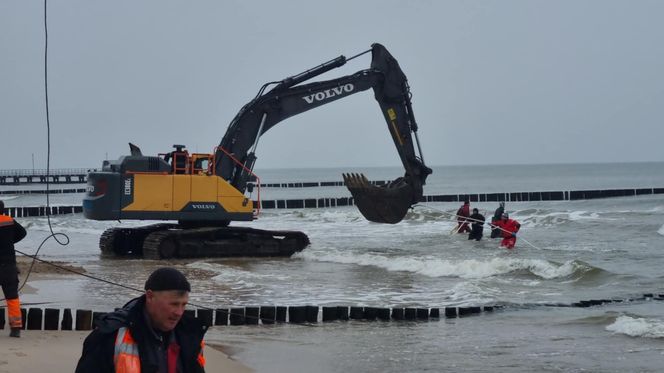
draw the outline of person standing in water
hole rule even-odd
[[[470,215],[470,204],[467,199],[462,206],[458,209],[456,214],[457,218],[457,222],[458,224],[456,229],[457,233],[467,233],[471,231],[468,223],[467,219]]]
[[[502,217],[503,212],[504,214],[505,202],[500,202],[499,207],[496,209],[491,221],[492,226],[490,238],[496,238],[501,237],[501,230],[499,229],[495,226],[495,222],[499,221],[503,218]]]
[[[473,214],[468,218],[471,222],[471,231],[468,237],[469,240],[475,239],[476,241],[480,241],[483,235],[483,228],[485,221],[484,215],[480,214],[478,209],[474,207]]]
[[[502,219],[492,224],[498,228],[502,233],[503,240],[501,242],[500,246],[505,248],[510,249],[514,248],[517,238],[516,234],[520,228],[520,224],[516,220],[510,219],[507,213],[502,213]]]

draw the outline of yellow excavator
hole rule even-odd
[[[371,49],[349,58],[341,56],[298,74],[279,81],[264,84],[254,98],[242,108],[232,121],[220,143],[211,154],[189,153],[183,145],[174,145],[172,152],[146,157],[138,147],[130,143],[130,155],[111,161],[104,161],[101,171],[89,173],[83,209],[86,218],[97,220],[151,220],[172,222],[129,228],[118,227],[108,229],[99,237],[102,254],[118,256],[130,255],[153,259],[180,257],[287,256],[304,249],[310,241],[304,232],[260,230],[248,227],[228,226],[231,221],[250,221],[257,218],[260,205],[246,194],[252,192],[258,180],[253,171],[259,138],[276,124],[292,116],[371,88],[383,114],[405,170],[405,175],[383,186],[372,185],[363,174],[343,174],[344,181],[361,213],[370,221],[393,224],[401,221],[411,206],[422,199],[424,182],[432,170],[424,164],[411,103],[411,95],[407,80],[398,63],[381,44],[373,44]],[[302,83],[369,52],[373,55],[370,68],[332,80]]]

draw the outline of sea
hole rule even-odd
[[[311,246],[289,258],[249,258],[158,261],[101,258],[98,250],[99,235],[109,227],[145,225],[152,222],[124,221],[101,222],[87,220],[80,214],[20,219],[28,229],[29,236],[17,245],[18,250],[33,254],[51,231],[68,235],[69,243],[63,247],[50,238],[40,249],[39,258],[83,267],[87,274],[140,289],[151,270],[164,265],[176,266],[190,278],[193,287],[190,302],[215,308],[274,305],[292,305],[438,308],[472,306],[501,306],[493,311],[471,316],[420,321],[340,321],[302,325],[292,324],[212,327],[206,338],[226,345],[233,359],[261,372],[664,372],[664,300],[642,298],[645,293],[664,294],[664,194],[572,201],[507,202],[506,211],[522,225],[515,250],[500,249],[498,239],[468,240],[466,235],[452,233],[459,203],[422,203],[415,206],[399,224],[390,225],[367,222],[355,207],[263,210],[257,220],[235,224],[254,228],[304,231],[310,238]],[[664,187],[664,163],[468,166],[435,166],[425,188],[425,195],[465,193],[480,193]],[[49,302],[47,307],[68,307],[107,311],[122,305],[139,293],[86,277],[47,275],[32,283],[39,291],[23,296],[23,302]],[[390,180],[402,175],[400,167],[256,170],[263,183],[341,181],[343,172],[363,172],[370,180]],[[316,187],[308,188],[261,188],[262,199],[318,198],[350,196],[344,187]],[[41,206],[46,203],[44,195],[2,195],[7,206]],[[62,194],[50,196],[51,205],[69,205],[81,203],[82,194]],[[489,219],[498,206],[496,202],[471,202]],[[589,307],[567,307],[574,302],[600,299],[622,300]],[[45,189],[34,185],[21,187]]]

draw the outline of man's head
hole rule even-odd
[[[179,271],[173,268],[168,267],[164,267],[156,270],[150,275],[145,284],[146,296],[145,308],[153,328],[165,332],[173,330],[176,326],[184,313],[185,307],[188,302],[191,287],[185,276]]]
[[[505,202],[501,202],[500,201],[499,206],[504,208],[505,206]]]
[[[469,200],[465,200],[464,203],[464,205],[469,205],[470,201]]]
[[[508,213],[503,213],[502,215],[502,219],[504,220],[508,220],[509,216]]]
[[[474,209],[472,210],[474,214],[478,214],[479,212],[480,211],[476,208],[472,208]]]

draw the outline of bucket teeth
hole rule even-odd
[[[348,188],[365,188],[370,186],[371,184],[364,174],[351,173],[347,174],[344,173],[343,176],[345,184]]]

